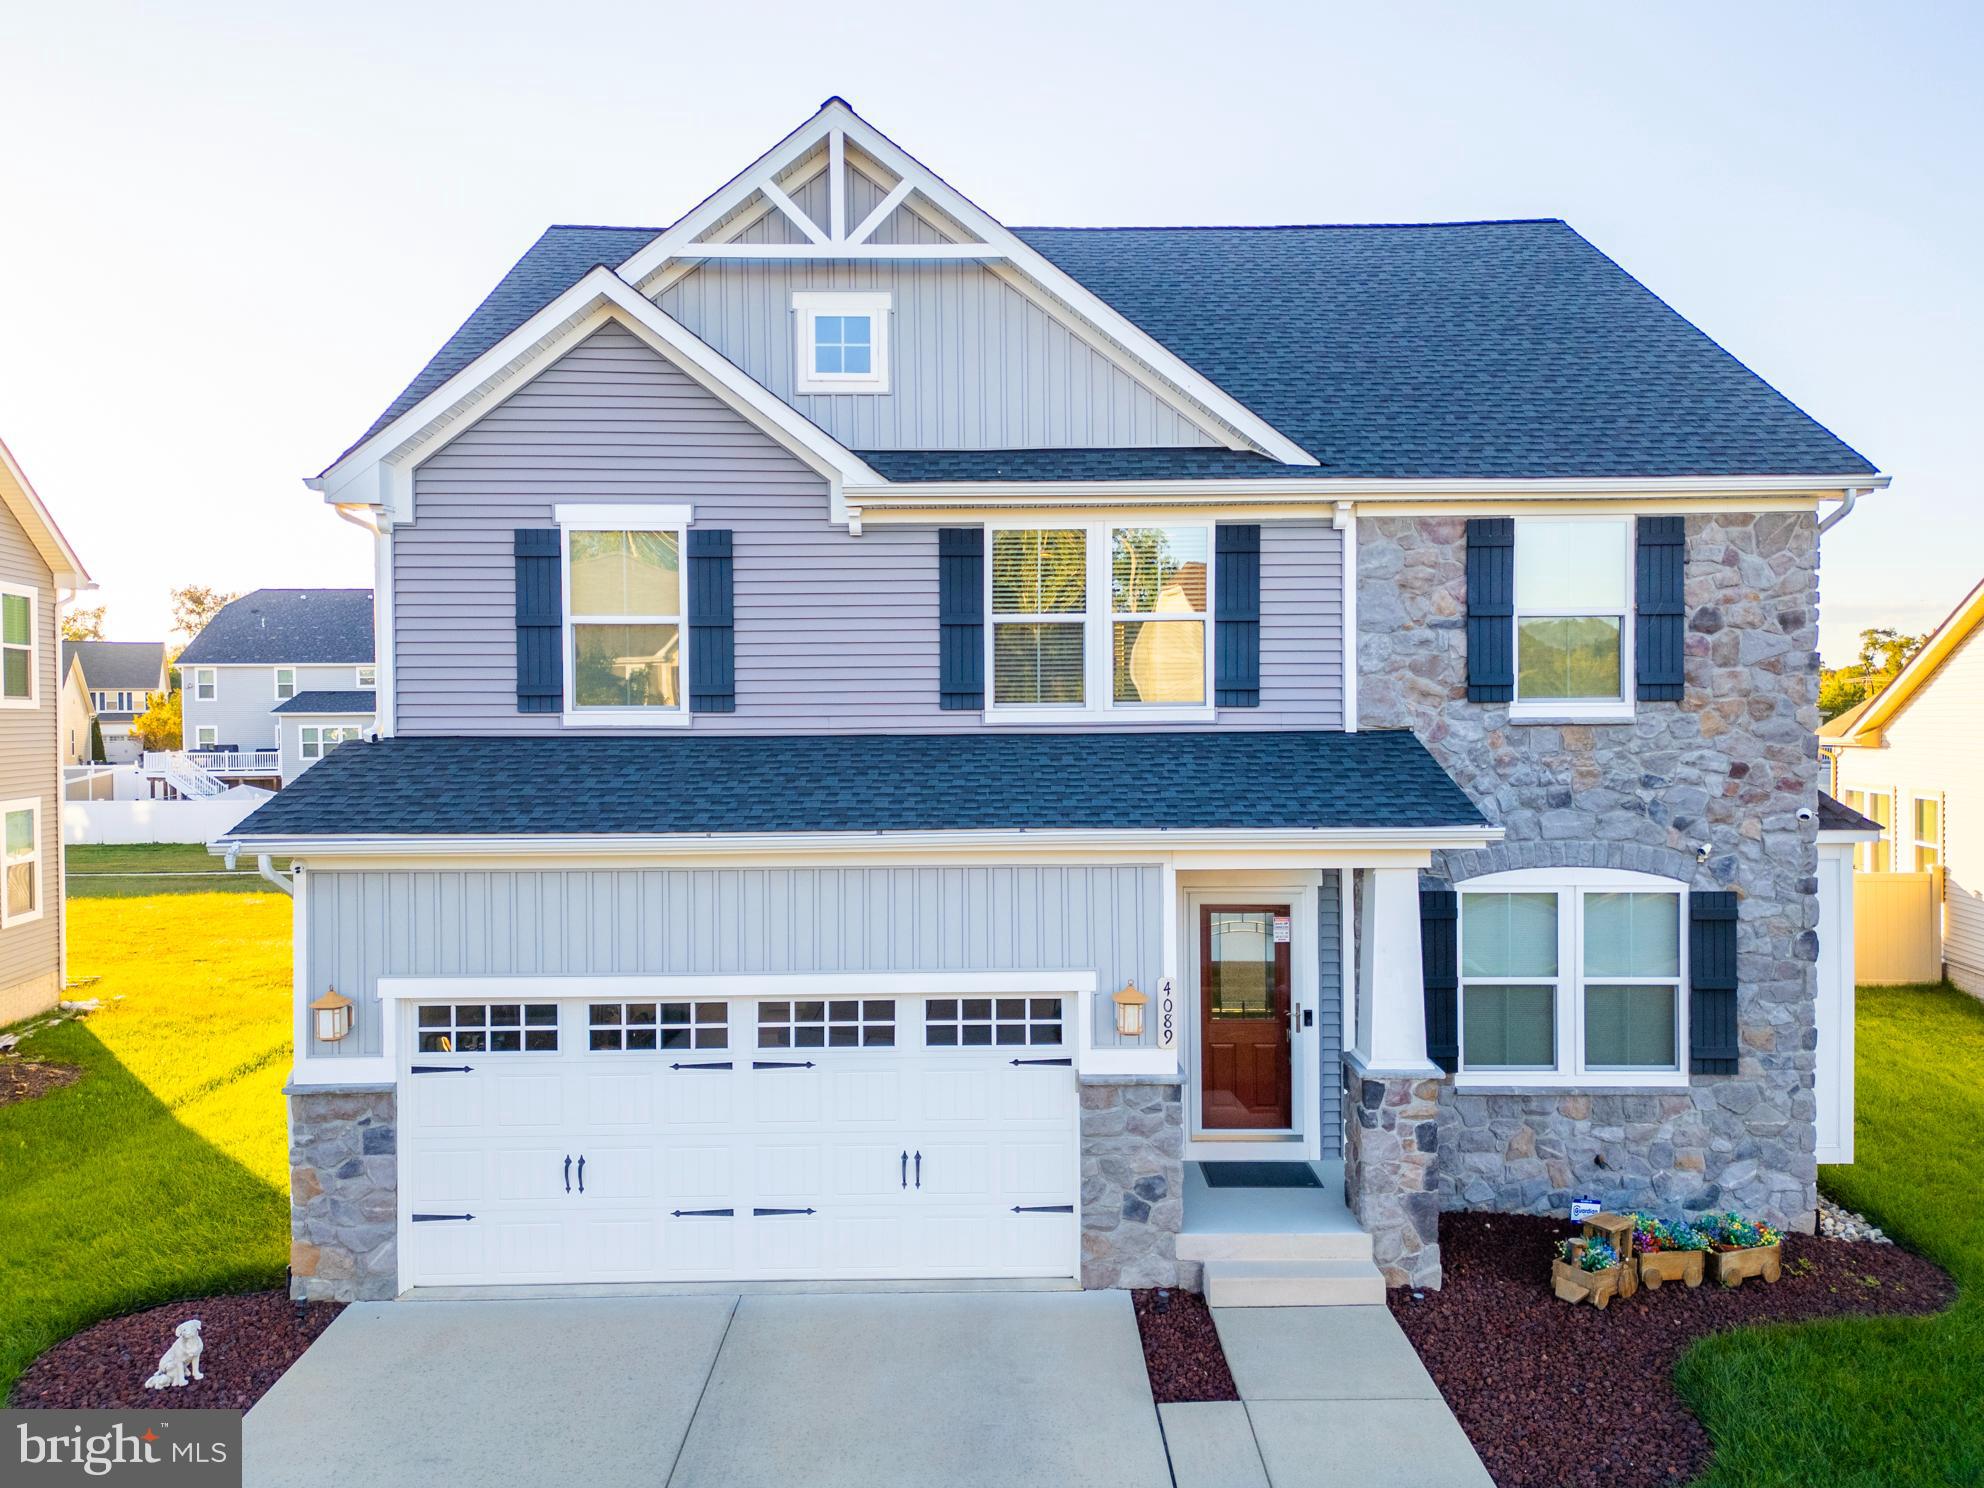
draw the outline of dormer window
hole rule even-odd
[[[885,393],[889,391],[889,321],[892,296],[884,292],[798,292],[792,297],[797,334],[795,392],[802,394]]]

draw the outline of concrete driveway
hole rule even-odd
[[[351,1305],[246,1417],[244,1455],[248,1488],[434,1488],[580,1482],[591,1488],[791,1484],[883,1488],[893,1485],[1110,1485],[1116,1488],[1169,1488],[1171,1479],[1128,1295],[1120,1292],[714,1295],[612,1299],[369,1303]]]

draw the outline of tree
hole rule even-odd
[[[183,725],[182,693],[176,689],[167,693],[148,694],[146,709],[133,720],[131,730],[143,749],[149,751],[177,750],[182,747]]]
[[[91,723],[89,748],[91,762],[100,764],[107,763],[107,757],[100,719],[92,718]]]
[[[105,630],[107,605],[99,605],[94,607],[72,609],[63,614],[62,621],[62,638],[69,641],[106,640]]]
[[[1822,669],[1818,704],[1822,719],[1830,720],[1878,694],[1912,659],[1927,640],[1929,635],[1910,636],[1891,627],[1878,627],[1862,630],[1859,656],[1843,667]]]
[[[175,631],[189,635],[197,635],[221,609],[238,597],[236,593],[222,591],[206,585],[190,584],[170,591]]]

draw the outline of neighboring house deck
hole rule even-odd
[[[48,1008],[57,1003],[66,980],[61,816],[64,791],[60,709],[65,676],[58,639],[60,595],[96,587],[8,449],[0,443],[0,1026]]]
[[[149,706],[150,698],[168,692],[170,685],[165,642],[89,640],[62,642],[65,662],[73,656],[81,668],[93,716],[102,731],[105,763],[124,764],[137,760],[143,750],[131,732],[132,721]],[[66,713],[65,730],[82,722],[84,747],[88,746],[87,721]]]
[[[1814,731],[1819,524],[1885,478],[1560,221],[1337,228],[1009,229],[834,99],[669,229],[550,228],[313,490],[375,531],[377,694],[364,738],[322,753],[344,700],[283,698],[261,743],[314,717],[319,759],[219,845],[296,861],[298,1040],[288,1088],[296,1294],[393,1297],[416,1287],[782,1279],[1017,1278],[1208,1289],[1216,1301],[1378,1301],[1385,1285],[1438,1285],[1443,1207],[1564,1214],[1576,1195],[1673,1214],[1731,1206],[1809,1230],[1819,1161],[1850,1133],[1840,844],[1821,840]],[[364,688],[297,675],[298,694]],[[393,1163],[351,1159],[387,1139]]]
[[[1831,787],[1841,801],[1875,821],[1880,836],[1858,847],[1864,980],[1891,981],[1950,980],[1974,995],[1984,996],[1984,761],[1977,746],[1984,718],[1984,586],[1980,583],[1936,629],[1913,659],[1877,695],[1820,728],[1818,742],[1831,767]]]

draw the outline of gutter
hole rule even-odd
[[[1818,525],[1818,533],[1821,537],[1834,526],[1844,520],[1854,509],[1861,491],[1851,486],[1844,489],[1840,506],[1821,520]]]
[[[257,870],[262,877],[286,895],[294,896],[294,888],[291,882],[275,871],[273,867],[272,854],[261,853],[257,855]],[[235,871],[240,850],[238,846],[227,845],[224,855],[224,865],[229,872]]]

